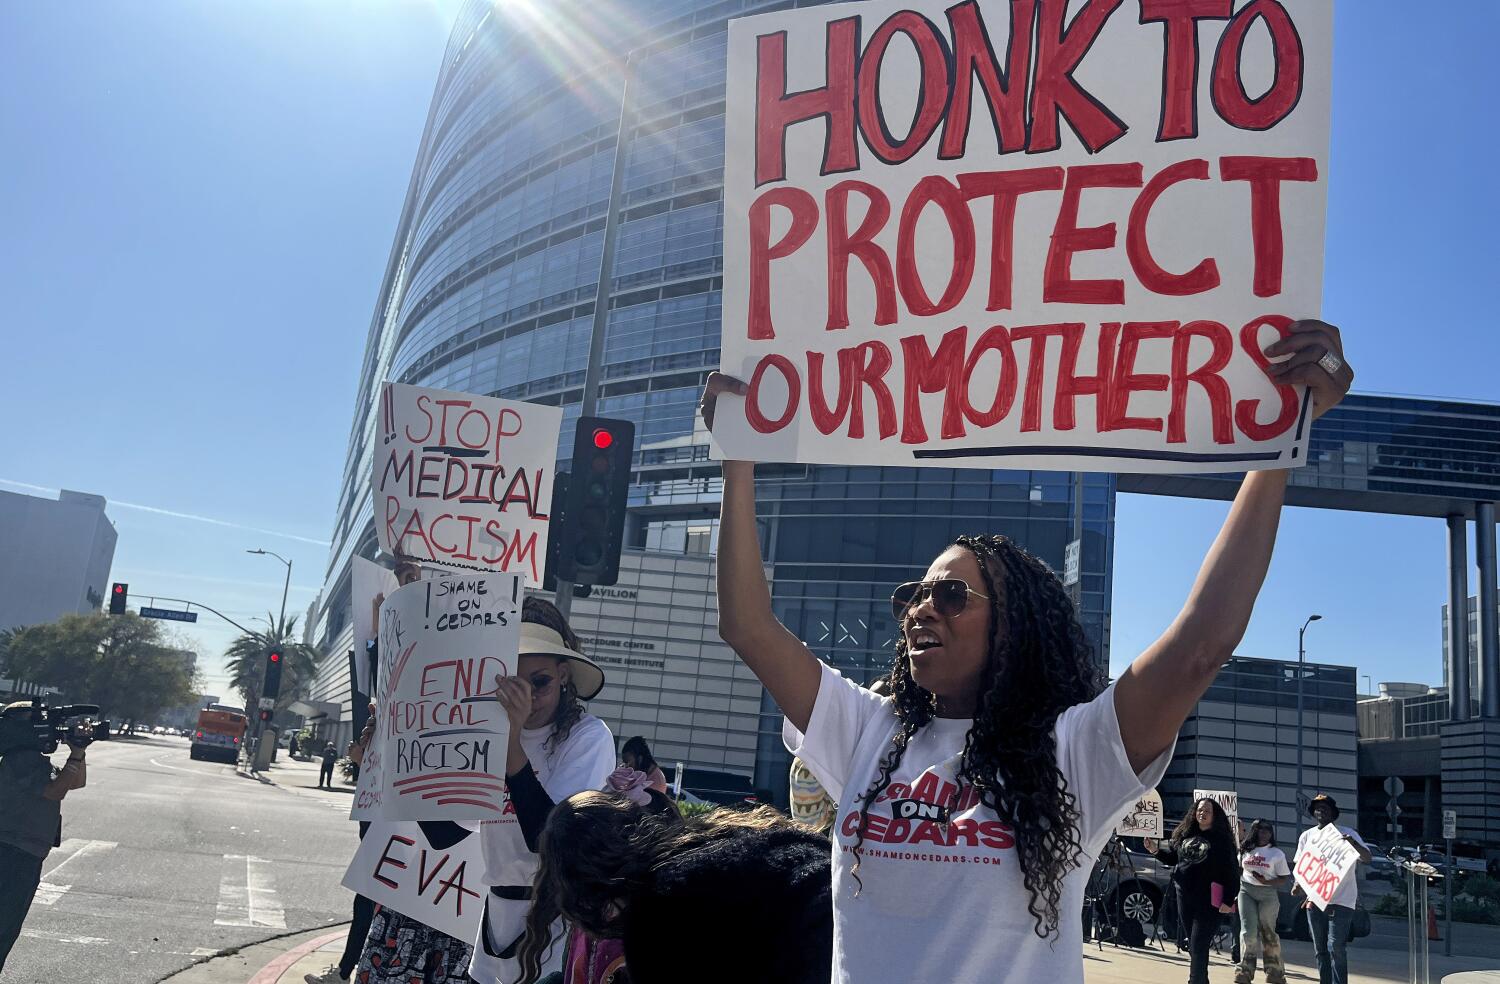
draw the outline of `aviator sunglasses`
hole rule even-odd
[[[898,623],[904,620],[910,610],[929,597],[935,610],[945,618],[956,616],[964,610],[970,596],[988,600],[988,596],[974,590],[961,578],[943,578],[924,582],[907,582],[900,585],[893,591],[891,598],[893,615]]]

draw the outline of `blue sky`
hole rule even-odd
[[[114,575],[140,593],[196,598],[244,621],[278,607],[284,567],[245,549],[271,549],[294,561],[288,610],[302,613],[321,584],[364,341],[456,0],[268,0],[129,3],[99,0],[88,4],[0,3],[0,319],[6,344],[0,366],[0,487],[28,493],[65,487],[107,495],[120,536]],[[1461,16],[1417,17],[1396,0],[1346,0],[1337,7],[1325,318],[1342,326],[1360,390],[1499,400],[1500,339],[1486,283],[1496,283],[1497,147],[1491,100],[1500,87],[1489,42],[1500,30],[1500,4],[1468,0]],[[1241,653],[1295,658],[1297,628],[1311,611],[1325,616],[1308,634],[1309,658],[1354,664],[1374,679],[1440,681],[1439,607],[1445,599],[1445,531],[1439,521],[1289,509],[1268,583]],[[1112,638],[1116,670],[1173,618],[1226,509],[1220,503],[1120,496]],[[205,655],[210,686],[233,630],[207,617],[186,634]]]

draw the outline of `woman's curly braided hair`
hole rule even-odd
[[[1012,831],[1037,935],[1045,939],[1058,933],[1063,879],[1081,860],[1077,803],[1057,765],[1054,723],[1063,710],[1095,698],[1106,685],[1063,584],[1045,564],[1002,535],[960,536],[953,543],[975,554],[991,608],[986,684],[965,740],[958,781],[973,787],[980,798]],[[889,692],[900,724],[874,784],[864,795],[851,872],[856,881],[870,808],[887,786],[913,736],[935,716],[936,698],[913,681],[904,634],[899,632],[891,666]]]

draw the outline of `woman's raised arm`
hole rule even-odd
[[[792,724],[800,731],[806,731],[822,677],[818,659],[774,616],[769,586],[765,577],[756,519],[753,462],[726,460],[723,464],[723,494],[717,560],[718,633],[765,686]],[[715,404],[720,392],[745,393],[744,383],[719,373],[710,374],[700,409],[711,430]]]
[[[1220,532],[1205,559],[1185,605],[1167,631],[1126,669],[1115,686],[1115,701],[1122,739],[1132,768],[1140,772],[1171,745],[1183,722],[1241,641],[1269,566],[1285,495],[1287,470],[1267,470],[1247,474]],[[1265,350],[1268,356],[1291,356],[1266,370],[1277,384],[1310,386],[1314,419],[1344,398],[1354,374],[1344,361],[1338,329],[1318,320],[1294,322],[1288,335]]]

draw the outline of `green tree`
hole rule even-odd
[[[69,702],[99,704],[101,717],[130,722],[151,718],[164,709],[180,706],[195,700],[195,673],[178,648],[170,645],[156,622],[131,614],[116,616],[93,613],[68,615],[54,622],[12,631],[4,645],[7,671],[19,679],[60,689]]]
[[[268,615],[267,620],[269,627],[266,631],[242,634],[226,649],[225,660],[229,670],[231,687],[243,696],[247,710],[252,711],[258,706],[266,656],[272,648],[279,648],[283,655],[282,683],[276,706],[276,711],[282,711],[301,696],[316,674],[320,653],[313,647],[303,643],[296,637],[297,618],[293,616],[279,624]]]

